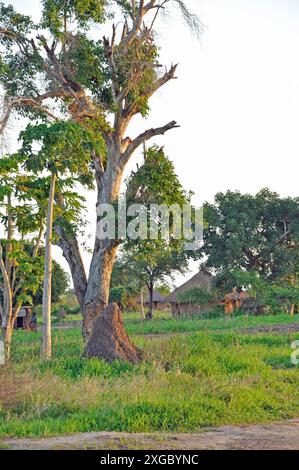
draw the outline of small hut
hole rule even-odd
[[[227,314],[231,314],[235,311],[233,310],[238,310],[242,307],[244,300],[249,298],[250,297],[248,293],[243,291],[240,292],[239,293],[235,287],[230,293],[225,294],[223,299],[222,299],[218,302],[220,305],[224,305],[224,312]]]
[[[199,305],[187,302],[183,303],[179,301],[179,295],[185,292],[194,287],[203,289],[211,292],[212,282],[212,276],[202,271],[197,272],[193,277],[177,288],[168,296],[166,297],[165,302],[171,304],[171,312],[173,317],[177,317],[183,315],[190,315],[204,313],[213,310],[216,304]]]
[[[161,295],[159,292],[154,290],[153,295],[153,310],[156,311],[163,311],[170,307],[169,306],[165,301],[165,296]],[[149,308],[150,302],[150,298],[149,293],[144,299],[144,306],[145,308]],[[140,295],[139,295],[136,302],[139,306],[141,303]]]

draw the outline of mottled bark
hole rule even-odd
[[[108,240],[101,241],[96,239],[90,270],[85,298],[83,328],[83,338],[88,339],[92,331],[95,319],[101,314],[104,308],[108,305],[109,297],[110,280],[118,245]]]
[[[83,316],[84,313],[85,297],[87,285],[87,278],[85,269],[80,251],[79,243],[75,237],[71,238],[66,235],[62,227],[56,224],[54,229],[59,238],[56,244],[62,249],[63,255],[67,261],[71,272],[73,283],[75,293],[79,304]]]

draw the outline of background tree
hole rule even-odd
[[[148,228],[149,234],[154,217],[157,228],[157,239],[128,239],[124,245],[124,251],[123,262],[132,273],[137,273],[140,280],[147,286],[149,294],[149,310],[146,316],[151,320],[153,313],[153,297],[155,284],[167,282],[175,273],[184,273],[188,268],[188,259],[196,253],[186,251],[184,235],[182,229],[183,221],[182,217],[184,205],[190,204],[191,194],[184,190],[175,171],[173,164],[166,156],[163,149],[154,145],[145,152],[144,163],[134,172],[130,176],[127,181],[127,203],[140,203],[146,208],[148,219]],[[167,237],[163,236],[163,212],[151,213],[151,204],[162,205],[169,208],[176,207],[181,211],[180,218],[180,237],[176,237],[175,217],[170,211],[169,223],[166,228],[169,229]]]
[[[271,282],[284,276],[296,273],[298,261],[299,215],[299,198],[280,198],[278,194],[263,189],[254,196],[237,192],[217,193],[214,204],[205,204],[204,209],[205,228],[204,233],[204,243],[201,249],[201,255],[207,267],[218,276],[219,285],[225,281],[233,271],[256,271],[261,278]]]
[[[60,265],[57,261],[53,260],[52,265],[52,277],[51,300],[52,303],[57,303],[61,301],[62,296],[64,296],[68,290],[70,285],[69,279],[69,275]],[[35,295],[32,295],[34,305],[40,305],[42,302],[42,290],[43,289],[39,288]]]

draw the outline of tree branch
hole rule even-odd
[[[148,99],[157,91],[164,85],[173,79],[176,79],[175,74],[178,64],[170,66],[172,67],[167,71],[149,87],[143,92],[141,96]],[[134,104],[129,105],[129,106],[123,110],[122,117],[122,131],[124,132],[128,124],[133,116],[138,113],[138,105]]]
[[[153,137],[159,135],[164,135],[168,131],[175,128],[179,127],[175,121],[172,121],[162,127],[156,128],[152,128],[145,131],[135,138],[127,147],[127,148],[120,158],[120,167],[124,169],[124,167],[135,150],[142,144]]]
[[[0,120],[0,135],[2,134],[6,126],[12,112],[14,108],[21,107],[32,107],[46,114],[54,120],[58,120],[58,117],[53,114],[48,108],[44,106],[39,102],[39,98],[37,99],[32,98],[18,97],[9,102],[4,105],[2,116]]]

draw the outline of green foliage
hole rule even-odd
[[[281,310],[284,306],[287,308],[291,307],[291,305],[299,305],[299,288],[297,287],[285,284],[280,285],[273,285],[269,286],[268,291],[267,289],[264,296],[265,298],[265,304],[271,307],[272,311],[277,311]]]
[[[299,238],[299,198],[281,198],[265,188],[254,196],[237,192],[218,193],[215,197],[215,204],[205,203],[204,210],[205,229],[204,234],[204,244],[201,250],[202,257],[207,257],[206,266],[217,271],[218,276],[235,270],[256,271],[264,279],[272,281],[297,271],[299,252],[297,247]]]
[[[95,138],[93,134],[72,121],[58,121],[53,124],[48,124],[28,125],[25,131],[21,132],[20,137],[22,144],[20,151],[20,156],[26,169],[35,173],[41,172],[46,168],[62,175],[68,174],[75,175],[80,182],[80,177],[92,186],[92,177],[90,165],[90,154],[92,150],[100,153],[103,149],[103,140],[99,137]],[[36,146],[40,147],[36,151]]]
[[[104,144],[101,135],[96,136],[91,126],[88,130],[71,121],[58,121],[53,124],[28,125],[25,131],[21,132],[20,138],[22,145],[18,155],[24,168],[35,175],[40,174],[46,169],[50,172],[55,172],[58,176],[56,187],[54,214],[55,220],[65,232],[66,236],[72,236],[83,226],[82,214],[85,199],[79,194],[75,184],[81,184],[89,189],[94,188],[93,168],[90,155],[94,151],[104,154]],[[43,176],[34,178],[35,189],[40,191],[40,200],[47,205],[51,176]]]
[[[107,3],[105,0],[42,0],[43,10],[43,14],[41,26],[46,29],[49,29],[54,36],[59,37],[63,36],[65,32],[65,23],[71,23],[78,22],[79,27],[85,29],[89,28],[91,22],[101,23],[106,19],[105,11],[105,7]]]
[[[112,98],[114,87],[123,94],[127,107],[134,106],[135,110],[145,116],[149,109],[147,94],[158,77],[158,49],[151,35],[138,34],[129,46],[124,48],[116,44],[114,50],[115,71],[112,71],[104,51],[103,40],[90,40],[88,31],[93,25],[100,26],[120,9],[126,21],[131,20],[132,8],[130,3],[125,0],[116,1],[113,5],[105,0],[42,0],[42,18],[40,23],[34,23],[30,17],[17,13],[12,6],[0,5],[0,25],[11,32],[0,39],[2,46],[0,66],[0,79],[9,97],[35,97],[53,88],[53,77],[48,67],[45,67],[46,55],[44,50],[47,43],[46,37],[54,39],[52,52],[57,54],[57,63],[65,77],[74,89],[82,87],[91,95],[101,120],[102,128],[107,126],[108,118],[107,113],[116,111]],[[45,113],[40,109],[30,106],[25,108],[21,107],[17,110],[22,114],[45,119]],[[59,102],[59,108],[66,112],[69,103],[64,99]],[[16,42],[20,48],[19,52],[15,47]],[[37,35],[42,31],[45,36]],[[31,47],[33,38],[35,46]]]
[[[106,62],[102,41],[93,41],[84,34],[79,33],[75,35],[67,35],[67,47],[64,51],[61,56],[62,61],[72,68],[73,72],[73,79],[91,92],[96,101],[102,110],[103,107],[112,110],[112,95],[111,91],[109,70]]]
[[[134,299],[137,295],[138,294],[138,290],[132,286],[128,285],[129,286],[119,285],[118,286],[112,287],[110,290],[109,297],[109,301],[111,302],[115,302],[123,309],[128,309],[133,303],[134,305]]]
[[[16,43],[20,45],[20,39],[25,36],[30,36],[36,27],[30,17],[16,12],[12,5],[6,5],[0,1],[0,23],[2,28],[10,31],[9,35],[1,35],[0,40],[1,51],[0,60],[0,71],[1,83],[5,90],[8,97],[24,96],[28,97],[32,97],[37,95],[39,91],[39,85],[36,79],[37,75],[42,72],[42,64],[40,58],[36,52],[28,48],[25,56],[20,49],[15,47]],[[26,113],[32,115],[38,116],[40,113],[31,111],[27,108]]]
[[[157,47],[152,39],[143,40],[139,35],[132,43],[128,49],[123,50],[121,46],[117,47],[115,53],[115,60],[117,71],[117,79],[119,88],[125,92],[126,99],[129,105],[134,105],[143,117],[148,116],[149,108],[147,92],[158,78],[159,56]]]
[[[40,256],[33,258],[31,253],[25,250],[24,241],[22,240],[12,239],[12,246],[8,258],[11,262],[15,279],[14,286],[13,284],[14,290],[13,304],[16,305],[16,303],[32,305],[34,296],[42,284],[43,278],[43,258]],[[0,242],[4,248],[7,246],[7,240],[1,239]],[[0,289],[0,301],[2,304],[3,297]],[[0,281],[2,285],[2,275],[0,271]]]
[[[68,274],[54,259],[52,262],[52,281],[51,298],[51,302],[54,303],[60,302],[61,298],[66,292],[69,287],[70,280]],[[33,301],[34,305],[38,305],[42,303],[42,290],[41,285],[40,287],[33,297]]]
[[[177,295],[177,300],[182,303],[189,303],[199,305],[207,304],[214,301],[215,299],[215,294],[204,289],[199,287],[193,287]]]
[[[167,157],[162,148],[154,145],[145,152],[145,160],[141,167],[131,174],[127,181],[127,204],[136,203],[143,204],[147,212],[148,228],[150,234],[151,224],[154,218],[158,231],[156,239],[145,239],[127,240],[124,245],[124,252],[122,260],[127,270],[131,270],[131,275],[147,285],[149,289],[157,282],[167,282],[168,278],[172,276],[174,272],[184,272],[188,266],[188,259],[193,253],[185,251],[184,246],[185,240],[181,233],[178,239],[175,233],[174,217],[170,210],[170,216],[167,222],[169,230],[166,238],[163,234],[163,230],[165,221],[161,212],[154,215],[151,211],[151,204],[165,205],[165,207],[174,206],[181,210],[181,223],[184,204],[190,203],[191,194],[184,190],[175,172],[173,164]]]
[[[133,202],[138,202],[146,205],[151,204],[164,204],[170,206],[173,204],[177,204],[181,207],[185,204],[189,203],[191,199],[192,193],[185,191],[175,171],[173,162],[166,156],[163,148],[153,144],[145,153],[143,164],[135,171],[133,171],[127,180],[127,199],[128,203]]]

